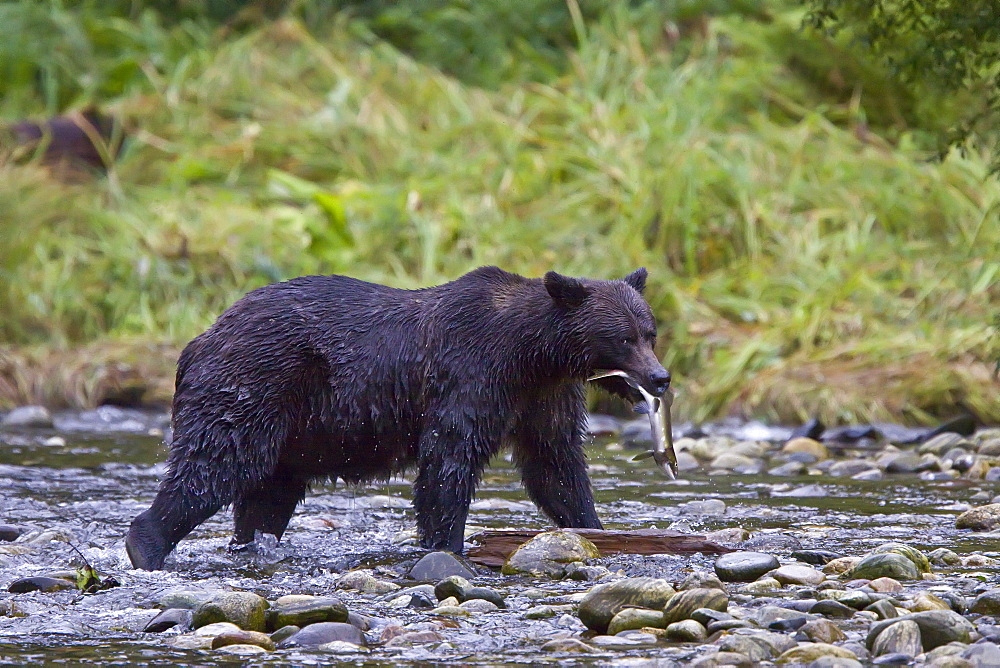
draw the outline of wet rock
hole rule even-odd
[[[969,442],[958,434],[952,433],[942,433],[924,442],[916,451],[921,454],[928,454],[941,455],[951,449],[956,447],[972,445]]]
[[[485,587],[471,587],[465,591],[465,597],[463,602],[473,600],[484,600],[492,603],[502,610],[507,607],[504,597],[493,589]]]
[[[624,631],[646,628],[665,628],[663,611],[643,608],[624,608],[614,615],[608,625],[607,630],[607,635],[615,635]]]
[[[872,580],[884,577],[892,578],[898,580],[915,580],[920,579],[920,573],[914,563],[903,555],[891,553],[871,554],[863,558],[847,573],[847,577],[855,579],[868,579]]]
[[[915,597],[909,607],[910,611],[917,612],[936,610],[951,610],[950,604],[941,598],[927,592],[922,592]]]
[[[55,578],[40,576],[35,576],[16,579],[7,588],[8,593],[25,593],[37,591],[49,593],[76,588],[75,583],[59,578]]]
[[[900,543],[886,543],[872,550],[871,554],[895,553],[903,556],[913,562],[919,572],[924,573],[930,573],[931,569],[929,561],[925,555],[911,546]]]
[[[790,490],[784,491],[777,489],[772,492],[772,496],[781,497],[821,498],[825,498],[829,495],[823,486],[815,484],[809,484],[796,487]]]
[[[880,469],[871,469],[856,474],[850,477],[852,480],[863,481],[880,481],[884,479],[884,475]]]
[[[402,632],[387,639],[384,644],[385,647],[407,647],[421,644],[438,643],[445,640],[444,636],[432,630],[414,631],[406,631],[401,629]]]
[[[466,591],[472,588],[470,582],[464,577],[454,575],[443,579],[434,586],[434,593],[438,601],[450,597],[454,597],[460,601],[464,601]]]
[[[1000,527],[1000,503],[994,503],[973,508],[959,515],[956,521],[956,528],[961,529],[968,529],[976,531],[990,531]]]
[[[1000,647],[993,643],[976,643],[963,651],[961,657],[977,667],[991,667],[1000,666]]]
[[[795,641],[783,634],[757,630],[737,629],[719,638],[716,642],[722,651],[739,653],[745,655],[755,664],[773,659],[796,645]]]
[[[300,627],[293,625],[288,625],[280,628],[270,634],[270,637],[276,645],[300,631]]]
[[[802,625],[817,618],[813,615],[808,613],[774,605],[765,605],[755,611],[751,619],[759,626],[763,628],[769,627],[776,622],[793,619],[797,620],[802,619]],[[800,624],[788,628],[799,628]]]
[[[886,593],[898,593],[903,591],[903,585],[896,579],[889,577],[879,577],[870,581],[868,586],[872,588],[875,592]]]
[[[826,619],[811,619],[799,628],[799,632],[805,637],[814,642],[825,643],[831,644],[845,640],[847,636],[837,625]]]
[[[192,624],[196,628],[218,622],[230,622],[245,630],[256,631],[266,631],[266,613],[269,606],[267,601],[261,597],[250,592],[227,592],[218,595],[200,605],[194,610]]]
[[[167,641],[171,648],[183,650],[209,650],[213,641],[213,637],[190,635],[179,635]]]
[[[0,524],[0,541],[5,542],[15,541],[23,532],[23,528],[14,525],[4,524]]]
[[[827,459],[829,455],[827,448],[821,443],[810,438],[800,437],[789,441],[781,448],[781,452],[788,454],[791,453],[806,453],[812,455],[816,461]]]
[[[275,644],[271,637],[264,633],[241,630],[239,631],[222,633],[214,637],[211,644],[212,649],[218,649],[225,646],[242,644],[260,647],[269,652],[275,650]]]
[[[747,583],[740,587],[738,591],[742,593],[755,594],[776,591],[782,588],[782,584],[773,577],[764,577],[753,582]]]
[[[777,659],[777,663],[808,664],[822,657],[828,656],[856,660],[857,658],[853,653],[846,649],[835,645],[823,643],[803,643],[782,653]]]
[[[1000,589],[991,589],[978,595],[973,601],[969,607],[969,613],[993,616],[1000,616]]]
[[[889,626],[877,636],[872,645],[872,655],[881,656],[889,654],[901,654],[911,657],[915,657],[922,652],[920,627],[914,622],[909,620],[904,620]]]
[[[699,623],[691,619],[687,619],[669,624],[666,628],[666,637],[677,642],[695,642],[702,643],[706,641],[708,637],[707,629]]]
[[[707,540],[725,545],[735,545],[749,540],[751,536],[750,532],[744,528],[738,527],[732,527],[724,529],[718,530],[706,533],[705,536]]]
[[[924,460],[920,455],[910,452],[895,452],[885,454],[877,459],[877,465],[888,473],[913,473],[923,469]]]
[[[841,558],[843,555],[838,554],[827,550],[799,550],[791,553],[790,557],[804,563],[815,566],[823,566],[835,559]]]
[[[743,543],[742,549],[746,551],[753,551],[771,553],[784,553],[796,550],[801,549],[801,544],[799,540],[793,536],[782,533],[762,533],[752,537]]]
[[[837,601],[831,600],[821,600],[814,604],[809,611],[812,614],[822,615],[828,617],[847,619],[851,618],[855,614],[855,609]]]
[[[250,656],[264,654],[268,653],[268,650],[256,645],[244,644],[234,644],[223,646],[217,649],[217,652],[239,656]]]
[[[195,630],[194,635],[204,637],[213,638],[222,633],[239,631],[240,629],[237,625],[230,622],[214,622],[216,623],[207,624]]]
[[[42,429],[53,428],[53,419],[51,413],[43,406],[34,405],[15,407],[5,415],[0,423],[3,427],[20,428],[38,428]]]
[[[939,548],[932,551],[927,555],[929,560],[932,564],[952,566],[960,565],[961,559],[958,554],[946,548]]]
[[[637,607],[661,611],[675,594],[675,590],[666,580],[653,578],[628,578],[619,581],[595,586],[580,600],[578,613],[580,620],[590,629],[598,633],[605,633],[613,617],[625,607]]]
[[[687,576],[677,587],[678,590],[682,590],[702,588],[715,588],[726,592],[726,586],[715,574],[704,571],[695,571]]]
[[[593,566],[584,564],[580,562],[572,562],[566,565],[565,570],[565,578],[580,581],[594,581],[603,579],[611,575],[610,571],[606,568],[602,566]]]
[[[143,632],[150,633],[159,633],[175,627],[177,627],[182,630],[188,630],[192,628],[193,615],[191,609],[175,608],[170,608],[162,611],[147,623],[143,629]]]
[[[476,613],[494,612],[500,609],[496,604],[490,601],[478,598],[474,598],[461,603],[458,607],[469,612]]]
[[[862,609],[869,605],[872,601],[871,596],[865,592],[855,589],[851,590],[833,589],[819,591],[818,598],[825,600],[833,600],[855,609]]]
[[[315,647],[337,641],[346,642],[363,647],[367,646],[364,634],[357,628],[350,624],[338,622],[318,622],[305,627],[290,637],[278,644],[278,648],[301,647]]]
[[[828,656],[830,655],[817,658],[808,664],[808,668],[862,668],[862,663],[856,659],[852,659],[836,656]]]
[[[394,591],[399,590],[400,586],[394,583],[381,581],[377,579],[372,575],[363,571],[351,571],[341,576],[337,583],[338,588],[350,590],[357,590],[365,593],[380,594],[384,594]]]
[[[714,516],[721,516],[725,514],[726,510],[726,505],[721,499],[705,499],[692,501],[679,504],[677,508],[680,514],[684,514]]]
[[[884,599],[875,602],[864,609],[875,613],[880,620],[897,618],[899,614],[895,606],[889,601]]]
[[[564,576],[566,564],[583,561],[599,557],[600,553],[591,541],[573,532],[567,531],[552,531],[539,534],[516,549],[508,558],[502,569],[502,573],[508,575],[523,573],[532,575],[558,578]]]
[[[716,652],[707,654],[695,660],[690,664],[692,668],[718,668],[723,666],[741,668],[752,668],[754,664],[749,657],[735,652],[716,651]]]
[[[458,558],[449,552],[438,551],[428,553],[415,563],[408,575],[411,579],[421,582],[437,582],[453,574],[467,579],[474,577],[474,572]]]
[[[866,643],[868,647],[873,647],[875,641],[880,634],[891,625],[907,620],[915,622],[920,628],[923,649],[927,651],[950,642],[956,642],[969,643],[974,629],[973,625],[961,615],[950,611],[933,611],[913,613],[873,624],[867,636]]]
[[[805,475],[807,471],[807,466],[803,463],[794,461],[790,461],[779,466],[772,468],[767,471],[768,475],[782,477],[791,477]]]
[[[302,627],[312,624],[323,622],[348,622],[348,611],[340,599],[334,596],[287,595],[278,598],[267,612],[267,626],[271,629],[278,629],[285,626],[292,625]]]
[[[874,463],[864,460],[855,460],[851,459],[837,462],[830,467],[829,474],[836,477],[852,477],[859,474],[870,471],[877,471],[877,467]]]
[[[521,616],[525,619],[544,619],[553,617],[561,614],[565,614],[571,611],[573,607],[572,605],[538,605],[530,608],[523,612]]]
[[[734,629],[747,628],[753,628],[753,625],[749,622],[745,620],[735,619],[730,619],[726,620],[719,620],[711,622],[705,627],[710,635],[723,631],[726,631]]]
[[[157,600],[157,605],[161,608],[176,608],[189,609],[193,610],[203,603],[209,601],[215,596],[225,593],[223,590],[213,590],[207,591],[203,590],[173,589],[162,594]]]
[[[344,641],[332,641],[330,642],[321,644],[315,648],[320,651],[341,654],[348,654],[361,653],[368,654],[370,650],[355,643]]]
[[[707,627],[711,622],[718,621],[730,620],[734,617],[727,612],[703,608],[699,608],[692,611],[690,618]]]
[[[545,643],[540,647],[541,651],[559,653],[592,653],[596,650],[591,646],[575,638],[558,638]]]
[[[770,575],[784,585],[816,585],[824,581],[826,578],[825,574],[807,565],[794,564],[782,565]]]
[[[714,565],[716,573],[721,580],[728,582],[749,582],[755,580],[770,571],[780,566],[778,559],[772,555],[759,552],[736,552],[719,556]]]
[[[720,611],[726,611],[728,606],[728,595],[719,589],[711,588],[701,588],[678,592],[668,600],[663,610],[665,624],[669,625],[675,622],[691,618],[694,611],[701,608]]]

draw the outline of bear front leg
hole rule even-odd
[[[234,504],[234,514],[235,532],[231,544],[235,546],[253,542],[256,531],[274,535],[280,540],[298,503],[304,498],[309,479],[279,464],[272,476],[253,488],[239,494]]]
[[[483,468],[491,453],[490,449],[472,427],[473,420],[456,420],[440,419],[425,429],[420,439],[418,460],[419,470],[414,486],[414,504],[421,544],[425,549],[446,550],[458,554],[463,551],[465,524],[470,504]],[[468,419],[468,413],[459,413]]]
[[[602,529],[596,510],[583,447],[583,399],[581,390],[578,395],[572,391],[540,401],[532,409],[532,415],[526,418],[516,436],[514,447],[515,461],[521,470],[523,483],[532,501],[561,528]]]

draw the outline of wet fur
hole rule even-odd
[[[125,544],[135,567],[157,569],[179,540],[224,505],[234,504],[235,544],[250,542],[258,530],[280,537],[310,481],[327,476],[360,483],[417,466],[414,493],[418,527],[424,547],[461,552],[467,510],[485,465],[502,447],[511,447],[530,498],[560,527],[600,528],[582,449],[585,419],[584,380],[592,370],[616,364],[648,379],[666,374],[644,342],[634,350],[622,344],[622,332],[653,329],[652,315],[640,294],[645,282],[645,269],[616,282],[573,279],[551,273],[544,279],[528,279],[487,266],[444,285],[409,292],[340,276],[309,276],[254,290],[223,313],[212,327],[189,344],[179,359],[173,408],[173,438],[167,474],[151,507],[134,520]]]

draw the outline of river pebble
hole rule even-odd
[[[278,646],[282,648],[295,647],[315,647],[336,641],[345,642],[360,646],[366,646],[367,644],[364,634],[356,627],[350,624],[339,622],[318,622],[305,627],[296,633],[282,641]]]
[[[890,625],[878,635],[872,644],[871,650],[873,655],[878,656],[889,654],[901,654],[913,658],[922,652],[920,627],[912,620],[903,620],[897,623]]]
[[[750,582],[779,567],[780,563],[774,555],[758,552],[735,552],[719,557],[715,562],[714,567],[716,573],[721,580],[728,582]]]
[[[426,554],[417,561],[410,570],[408,574],[410,578],[419,582],[437,582],[453,574],[467,579],[475,577],[471,567],[451,553],[439,551]]]
[[[627,578],[613,583],[598,585],[590,590],[579,603],[578,616],[585,626],[598,633],[605,633],[613,617],[625,607],[636,607],[654,610],[662,610],[677,593],[667,580],[651,578]],[[696,605],[691,608],[692,612],[696,607],[711,607]],[[695,590],[699,591],[719,591],[717,590]]]
[[[201,604],[194,610],[192,624],[196,628],[219,622],[229,622],[245,630],[262,632],[266,630],[266,613],[269,606],[268,602],[258,595],[250,592],[226,592],[215,596],[211,599]]]
[[[787,564],[775,569],[770,575],[784,585],[818,585],[826,579],[826,575],[820,571],[810,566],[801,564]]]
[[[297,626],[301,627],[320,622],[348,622],[348,610],[339,598],[332,596],[286,595],[275,600],[268,610],[266,615],[268,628],[273,630],[288,626]]]
[[[505,575],[522,574],[560,578],[565,575],[567,563],[580,562],[599,557],[600,553],[591,541],[576,533],[568,531],[551,531],[541,533],[519,546],[508,558],[501,569]]]

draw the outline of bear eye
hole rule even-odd
[[[628,346],[635,345],[637,342],[636,338],[632,336],[626,336],[621,339],[622,344]]]

